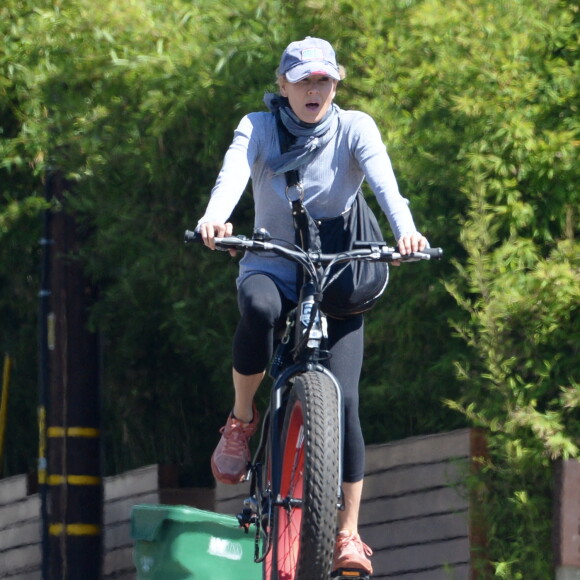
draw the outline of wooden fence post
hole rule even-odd
[[[554,493],[554,524],[553,531],[554,557],[557,580],[580,580],[580,461],[572,459],[556,463]]]

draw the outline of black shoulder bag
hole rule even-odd
[[[302,249],[327,253],[336,253],[353,249],[355,241],[364,241],[383,242],[383,237],[377,220],[359,188],[354,202],[350,209],[338,217],[314,221],[305,207],[300,196],[291,202],[297,243]],[[334,266],[328,279],[333,278],[340,269],[344,268],[335,280],[325,290],[321,309],[329,316],[340,319],[369,311],[376,303],[386,288],[389,276],[388,263],[365,261],[352,261],[345,267],[341,265]],[[293,138],[277,115],[278,134],[282,153],[287,151]],[[288,190],[299,185],[299,175],[295,169],[285,173]]]

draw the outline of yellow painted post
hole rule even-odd
[[[10,377],[12,361],[10,356],[6,353],[4,358],[3,377],[1,398],[0,405],[0,477],[3,473],[4,457],[5,437],[7,418],[7,413],[9,389]]]

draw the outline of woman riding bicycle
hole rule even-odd
[[[206,246],[215,249],[214,238],[232,235],[233,225],[227,221],[251,177],[255,212],[255,226],[268,230],[272,237],[294,243],[295,230],[286,191],[285,172],[297,168],[304,191],[304,204],[314,219],[333,218],[349,210],[364,179],[368,182],[389,221],[401,254],[422,250],[428,242],[416,229],[406,201],[400,194],[387,151],[375,122],[365,112],[341,110],[334,102],[339,81],[344,77],[344,70],[338,66],[332,46],[325,40],[309,37],[288,46],[282,55],[278,72],[279,95],[266,95],[265,101],[271,111],[251,113],[241,120],[226,155],[205,213],[198,223],[198,229]],[[257,429],[259,418],[253,400],[272,355],[275,331],[283,325],[287,313],[297,302],[297,265],[282,258],[247,252],[241,260],[237,283],[240,318],[233,340],[233,380],[235,395],[234,405],[212,457],[211,465],[215,478],[224,483],[237,484],[243,479],[250,456],[248,441]],[[365,449],[358,409],[359,398],[358,387],[363,358],[364,328],[363,314],[343,319],[328,318],[328,349],[332,355],[326,364],[342,386],[345,409],[343,475],[344,510],[339,513],[339,526],[333,568],[350,567],[373,573],[369,556],[373,553],[358,536],[358,518],[363,486]],[[281,156],[277,124],[277,111],[283,124],[297,140],[287,153]]]

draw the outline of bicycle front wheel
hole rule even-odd
[[[329,577],[335,538],[339,482],[340,440],[339,434],[340,424],[337,393],[333,380],[323,373],[311,371],[297,376],[289,396],[282,433],[281,446],[282,459],[280,495],[283,504],[274,510],[272,550],[265,564],[265,579],[270,580],[309,580]]]

